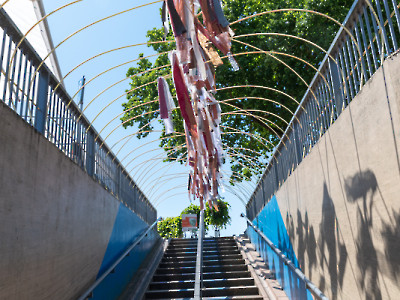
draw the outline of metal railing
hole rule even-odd
[[[398,41],[400,41],[400,23],[399,4],[394,0],[373,0],[371,3],[365,0],[355,0],[343,24],[336,36],[311,83],[269,162],[264,173],[246,207],[247,215],[250,219],[254,219],[279,188],[309,153],[313,147],[358,93],[365,82],[370,79],[382,64],[385,58],[398,50]]]
[[[119,161],[100,137],[65,90],[40,57],[26,39],[20,42],[24,37],[4,10],[0,8],[0,97],[2,101],[58,148],[68,157],[76,163],[110,192],[132,209],[137,215],[149,224],[153,222],[157,216],[156,210],[137,186]]]
[[[161,219],[161,217],[159,217],[153,224],[149,226],[145,232],[123,253],[98,279],[82,294],[83,295],[77,299],[79,300],[83,300],[92,298],[92,294],[95,289],[109,274],[113,272],[122,260],[127,256],[129,256],[130,252],[138,245],[140,244],[140,243],[157,224]]]
[[[328,300],[328,298],[308,279],[300,269],[296,267],[292,261],[285,256],[282,251],[277,248],[255,225],[242,213],[241,217],[245,218],[245,219],[248,224],[262,239],[278,257],[283,263],[285,265],[302,281],[304,282],[305,286],[313,295],[319,299],[324,300]],[[280,269],[281,274],[280,278],[284,278],[284,270]]]
[[[205,232],[204,215],[204,210],[200,210],[200,217],[199,230],[197,246],[196,263],[195,277],[194,294],[194,300],[198,300],[202,299],[203,277],[202,267],[203,265],[203,241]]]

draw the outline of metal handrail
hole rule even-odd
[[[283,260],[284,264],[288,266],[291,270],[295,272],[300,279],[305,283],[307,289],[315,296],[322,300],[330,300],[309,280],[301,270],[294,265],[294,263],[283,254],[282,251],[277,248],[254,224],[252,224],[250,220],[242,213],[241,215],[247,222],[261,237],[278,256],[279,258]]]
[[[144,237],[146,237],[150,230],[152,230],[155,225],[163,218],[159,217],[153,224],[149,226],[147,230],[125,251],[96,281],[89,287],[83,295],[78,298],[78,300],[83,300],[92,298],[91,294],[94,290],[109,274],[113,272],[119,263],[127,256],[128,256],[131,251],[141,242]]]
[[[195,277],[194,296],[194,300],[198,300],[202,299],[202,286],[203,276],[202,272],[203,258],[203,242],[205,225],[204,224],[204,210],[201,210],[200,213],[199,232],[197,245],[196,266]]]

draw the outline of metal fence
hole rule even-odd
[[[246,207],[246,214],[252,221],[285,181],[308,154],[321,137],[325,133],[360,90],[363,84],[370,79],[380,66],[385,58],[398,50],[398,42],[400,42],[400,23],[399,4],[394,0],[375,0],[371,2],[364,0],[355,0],[343,24],[336,36],[303,98],[283,137],[274,152],[264,174],[259,182]]]
[[[0,8],[0,96],[3,102],[16,112],[22,118],[62,151],[68,157],[80,166],[106,189],[129,207],[141,218],[149,224],[156,220],[157,212],[114,155],[100,137],[96,138],[99,134],[90,126],[90,122],[86,119],[67,93],[63,87],[45,64],[41,65],[42,60],[26,39],[19,45],[23,36],[16,26],[4,10]]]

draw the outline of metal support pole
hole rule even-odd
[[[87,145],[86,150],[87,148],[86,159],[86,169],[87,173],[91,176],[94,176],[95,166],[95,150],[94,133],[91,131],[89,131],[87,135]]]
[[[203,256],[203,249],[204,227],[204,210],[200,210],[200,215],[199,230],[197,246],[196,265],[195,281],[194,294],[194,300],[198,300],[202,299],[202,293],[203,276],[202,272]]]
[[[42,68],[39,75],[39,79],[37,97],[37,103],[35,117],[35,122],[34,126],[36,130],[42,134],[44,134],[45,127],[47,114],[47,102],[48,98],[49,78],[49,73],[43,68]]]

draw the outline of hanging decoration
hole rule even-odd
[[[187,162],[190,167],[188,182],[189,199],[198,198],[200,202],[200,208],[204,210],[204,202],[218,210],[217,201],[219,197],[219,191],[223,191],[222,180],[220,169],[224,159],[224,152],[222,147],[220,127],[221,117],[221,111],[219,103],[213,98],[216,92],[215,79],[215,68],[223,63],[217,49],[228,57],[233,70],[237,71],[239,67],[231,53],[231,38],[234,34],[229,25],[223,13],[220,0],[165,0],[162,9],[162,20],[165,38],[169,32],[168,15],[171,24],[176,44],[176,50],[172,51],[169,56],[172,68],[172,75],[180,110],[184,124],[188,157]],[[158,87],[160,114],[164,122],[167,134],[173,133],[173,126],[171,112],[175,107],[166,80],[160,76],[158,80]],[[201,22],[198,17],[201,10]]]

